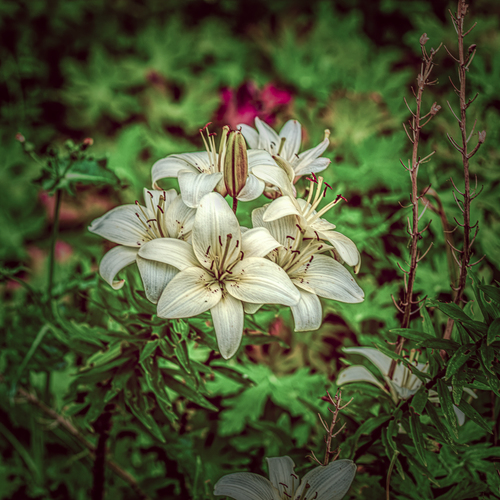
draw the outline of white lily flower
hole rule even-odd
[[[269,480],[257,474],[245,472],[235,473],[224,476],[216,484],[214,488],[214,495],[225,495],[237,500],[341,500],[348,491],[356,473],[356,465],[350,460],[343,459],[332,462],[326,466],[319,466],[308,472],[300,481],[298,476],[294,472],[295,464],[291,458],[287,456],[280,457],[266,458],[269,470]]]
[[[377,367],[389,387],[392,398],[396,405],[400,399],[405,400],[414,395],[422,385],[422,381],[407,367],[401,364],[397,364],[392,380],[388,376],[389,371],[392,361],[392,359],[375,348],[365,347],[355,347],[351,348],[344,348],[343,352],[359,354],[365,357]],[[339,387],[347,383],[356,382],[367,382],[377,386],[385,391],[384,385],[365,367],[361,365],[353,365],[346,368],[339,373],[336,383]],[[454,405],[454,409],[459,425],[463,425],[465,418],[463,412]],[[439,404],[439,399],[436,391],[429,390],[429,402]],[[428,363],[415,363],[415,367],[420,371],[427,372],[429,366]],[[464,388],[465,392],[475,398],[478,398],[476,394],[468,388]],[[449,387],[450,392],[453,389]]]
[[[289,120],[282,128],[279,135],[267,124],[256,117],[254,122],[257,130],[247,125],[241,124],[236,127],[241,130],[251,149],[262,149],[269,152],[273,156],[279,156],[290,164],[296,177],[312,173],[316,173],[325,170],[332,161],[327,158],[320,158],[321,154],[326,150],[329,144],[329,140],[330,130],[325,130],[324,140],[314,148],[308,150],[298,154],[302,140],[301,127],[300,123],[296,120]]]
[[[323,177],[318,177],[316,182],[311,181],[308,196],[306,200],[287,195],[278,198],[269,205],[264,216],[264,221],[271,222],[290,215],[298,216],[300,226],[305,232],[305,237],[326,240],[335,248],[335,253],[338,260],[354,267],[355,273],[359,271],[361,260],[360,254],[355,245],[351,240],[342,234],[333,230],[337,227],[325,219],[320,217],[337,204],[342,197],[338,195],[335,200],[329,203],[317,212],[316,209],[330,186],[323,182]]]
[[[280,245],[265,228],[258,228],[246,231],[243,235],[236,217],[222,196],[217,193],[209,193],[201,201],[197,211],[192,233],[192,245],[184,241],[171,239],[157,239],[140,248],[139,255],[143,258],[171,265],[181,270],[166,287],[158,302],[158,316],[165,318],[189,318],[210,310],[220,351],[223,357],[227,359],[233,356],[239,347],[242,338],[244,313],[243,302],[294,305],[300,300],[300,294],[282,269],[263,257]]]
[[[214,134],[210,134],[207,126],[200,131],[207,151],[200,152],[171,155],[156,162],[152,168],[152,178],[153,186],[157,187],[157,183],[161,178],[174,177],[178,178],[180,190],[185,204],[190,207],[197,208],[203,196],[215,190],[225,197],[227,193],[223,177],[226,152],[226,148],[228,127],[224,127],[218,151],[215,143]],[[262,194],[267,182],[279,187],[282,193],[292,192],[293,188],[287,175],[282,168],[277,165],[268,152],[261,150],[248,150],[247,154],[248,160],[248,176],[245,185],[236,198],[241,201],[250,201],[256,199]],[[202,135],[206,129],[207,139]]]
[[[194,221],[195,210],[187,207],[174,189],[166,191],[150,190],[144,189],[145,206],[141,206],[138,202],[117,207],[92,222],[88,230],[120,245],[107,252],[100,263],[99,271],[103,279],[116,290],[123,287],[125,280],[115,280],[116,275],[125,267],[135,262],[137,263],[147,298],[153,303],[157,302],[166,285],[173,277],[178,272],[176,268],[162,263],[145,260],[138,255],[139,248],[151,241],[158,238],[172,238],[185,240],[189,238]]]
[[[252,212],[253,227],[264,227],[281,245],[270,253],[267,258],[279,265],[288,275],[300,294],[300,301],[291,307],[295,325],[295,331],[309,331],[318,329],[321,325],[322,319],[322,307],[318,296],[347,303],[358,303],[363,301],[364,293],[344,266],[330,256],[322,255],[324,251],[335,250],[331,246],[324,244],[316,238],[308,238],[305,233],[297,223],[297,217],[293,214],[267,223],[264,219],[267,208],[262,206]],[[245,306],[245,312],[254,313],[257,308],[252,304]]]

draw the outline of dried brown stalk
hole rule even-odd
[[[330,455],[336,454],[335,455],[332,460],[336,460],[340,453],[340,448],[333,450],[331,449],[332,441],[344,428],[346,424],[343,425],[338,431],[334,432],[334,429],[337,423],[339,411],[347,407],[351,403],[352,399],[344,405],[341,404],[341,392],[339,388],[333,399],[328,390],[326,396],[321,398],[331,404],[335,409],[328,408],[328,409],[332,415],[332,420],[329,426],[318,412],[318,416],[326,432],[325,440],[326,446],[323,463],[318,459],[311,449],[311,455],[306,456],[320,465],[327,466],[330,461]]]
[[[412,151],[412,157],[407,167],[400,159],[404,167],[410,174],[412,189],[411,193],[412,221],[408,218],[408,227],[407,231],[410,236],[410,256],[409,271],[402,269],[404,276],[404,290],[403,299],[395,306],[403,315],[401,323],[401,328],[408,328],[412,314],[418,311],[420,307],[416,307],[419,302],[413,299],[414,285],[418,262],[429,252],[430,246],[423,255],[419,255],[418,248],[418,243],[428,226],[420,231],[418,227],[419,220],[427,208],[427,205],[419,215],[419,200],[426,194],[427,189],[420,195],[417,182],[419,166],[430,158],[434,152],[424,158],[419,157],[418,150],[421,130],[437,113],[442,108],[435,103],[431,107],[430,111],[423,116],[421,115],[422,97],[425,87],[437,83],[428,79],[434,66],[433,60],[441,45],[436,50],[432,49],[428,53],[425,47],[428,38],[425,32],[420,39],[422,54],[422,62],[420,71],[417,78],[417,93],[412,89],[415,97],[416,111],[412,111],[405,98],[406,104],[412,116],[408,126],[410,130],[403,124],[406,133],[413,146]],[[399,355],[402,351],[405,338],[398,335],[395,351]],[[387,376],[392,379],[396,366],[396,360],[393,359]]]
[[[72,435],[88,450],[90,458],[95,461],[96,457],[96,446],[87,440],[73,424],[67,419],[59,414],[37,398],[35,395],[22,388],[18,388],[18,393],[24,400],[37,407],[51,419],[55,424],[60,426]],[[128,483],[140,500],[150,500],[150,498],[140,487],[137,481],[134,477],[112,460],[106,458],[105,462],[108,468],[110,469],[118,476]],[[0,374],[0,376],[0,382],[4,380]]]
[[[461,137],[461,146],[447,133],[448,138],[453,146],[460,152],[462,158],[464,177],[464,192],[460,191],[451,178],[454,189],[463,199],[459,201],[454,191],[454,195],[460,210],[463,215],[463,223],[456,221],[458,225],[463,228],[463,243],[461,251],[452,246],[451,252],[459,266],[460,271],[457,283],[453,283],[454,301],[457,305],[461,304],[466,282],[468,268],[479,262],[471,264],[471,248],[478,231],[477,223],[472,226],[470,224],[470,203],[477,195],[477,180],[476,187],[472,193],[470,186],[469,159],[474,156],[485,139],[486,131],[478,132],[478,142],[471,152],[468,152],[468,144],[474,132],[475,122],[469,135],[467,131],[466,122],[466,111],[478,95],[467,101],[466,94],[466,74],[468,70],[476,52],[476,45],[474,44],[469,47],[466,54],[464,47],[464,38],[475,28],[476,22],[464,33],[464,21],[468,8],[465,0],[459,0],[456,14],[449,12],[457,34],[458,42],[458,59],[447,49],[448,54],[458,63],[459,88],[450,80],[455,91],[459,97],[460,109],[460,117],[454,112],[450,103],[448,105],[456,119],[460,129]],[[453,319],[449,318],[443,335],[443,339],[450,339],[454,323]],[[477,228],[474,235],[471,239],[471,230]]]

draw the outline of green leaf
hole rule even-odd
[[[496,375],[492,367],[493,362],[495,357],[495,349],[487,346],[487,343],[483,341],[480,346],[479,351],[480,356],[484,365],[485,369],[494,375]]]
[[[455,437],[458,439],[458,427],[457,418],[455,413],[453,404],[450,393],[446,384],[442,378],[437,381],[437,389],[441,406],[443,410],[443,413]]]
[[[490,324],[488,329],[487,336],[487,344],[488,346],[492,344],[499,335],[500,337],[500,318],[497,318]]]
[[[480,289],[492,300],[493,300],[499,304],[500,304],[500,288],[490,285],[478,285],[479,289]]]
[[[489,311],[481,293],[479,286],[481,284],[477,275],[472,268],[468,270],[468,276],[472,282],[472,286],[477,303],[484,317],[484,321],[488,324],[494,319],[489,315]]]
[[[400,336],[413,341],[420,342],[434,338],[427,334],[417,330],[408,329],[400,328],[390,330],[391,333],[394,333]]]
[[[179,319],[175,319],[171,321],[171,324],[172,330],[180,336],[181,340],[187,340],[189,336],[189,324],[184,321],[185,320]]]
[[[264,334],[254,334],[250,335],[244,335],[242,339],[241,346],[250,345],[264,345],[269,343],[276,342],[281,346],[286,348],[290,347],[284,340],[276,336]]]
[[[447,364],[446,379],[450,378],[453,375],[457,372],[460,367],[462,367],[469,358],[476,350],[475,344],[470,343],[460,346],[449,360]]]
[[[359,436],[363,434],[370,435],[373,431],[392,418],[392,415],[381,415],[379,416],[370,418],[364,421],[356,431],[356,435]]]
[[[492,426],[486,422],[480,414],[468,403],[463,399],[457,406],[465,415],[481,427],[487,431],[491,434],[493,433],[491,428]]]
[[[425,457],[424,435],[423,434],[420,422],[420,417],[415,413],[411,411],[409,420],[411,433],[416,450],[419,458],[423,465],[427,467],[427,461]]]
[[[421,347],[444,350],[447,352],[452,352],[456,350],[460,347],[460,344],[452,340],[442,339],[430,339],[422,342],[418,345]]]
[[[453,451],[456,451],[454,440],[447,427],[443,423],[436,410],[432,403],[428,399],[425,409],[432,422],[443,439],[446,443],[452,447]]]
[[[159,342],[159,339],[154,339],[156,340],[146,342],[141,352],[139,360],[141,362],[152,355],[158,346]]]
[[[213,411],[218,411],[218,408],[216,407],[205,398],[196,390],[193,389],[187,385],[180,382],[174,378],[167,374],[162,370],[166,385],[172,390],[176,392],[180,395],[193,402],[203,407]]]
[[[430,306],[437,307],[444,313],[449,317],[455,320],[462,321],[469,321],[472,319],[468,316],[467,316],[459,306],[453,303],[445,303],[430,299],[428,299],[427,302]]]
[[[186,343],[185,341],[181,341],[179,344],[174,347],[174,353],[178,360],[180,364],[188,374],[192,374],[192,370],[190,364]]]
[[[421,415],[426,405],[428,398],[428,394],[427,390],[423,384],[410,401],[410,405],[414,410],[416,414]]]
[[[458,405],[461,400],[463,392],[463,389],[467,381],[466,378],[466,372],[460,371],[452,376],[451,380],[452,384],[452,396],[454,404]]]
[[[158,425],[155,420],[149,412],[146,397],[144,396],[128,396],[127,394],[126,399],[127,406],[133,414],[146,428],[155,437],[159,439],[163,443],[167,443]]]
[[[424,332],[428,335],[432,337],[436,337],[436,333],[430,317],[426,306],[425,306],[421,308],[421,315],[423,319],[422,325],[423,325]]]

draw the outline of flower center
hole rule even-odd
[[[240,250],[240,241],[236,239],[234,248],[231,247],[233,236],[232,234],[227,234],[225,243],[219,234],[218,240],[220,248],[211,255],[210,254],[211,247],[209,246],[205,254],[206,258],[211,260],[211,264],[209,269],[212,273],[216,281],[222,284],[222,281],[231,281],[232,270],[244,257],[244,252]],[[239,255],[235,257],[235,252],[239,251]]]
[[[216,133],[210,133],[208,126],[212,124],[209,122],[200,131],[201,136],[208,154],[209,170],[210,171],[202,173],[212,173],[223,172],[224,163],[227,147],[226,149],[229,129],[229,127],[224,125],[222,136],[219,145],[219,150],[217,151],[215,140]]]
[[[295,480],[297,480],[297,485],[298,487],[299,480],[297,476],[292,473],[291,476],[292,477],[291,482],[291,487],[288,491],[288,485],[284,483],[279,484],[284,487],[285,491],[283,493],[283,500],[316,500],[318,496],[317,490],[315,493],[314,491],[314,496],[305,496],[309,493],[308,490],[310,489],[310,485],[307,482],[300,496],[295,496],[297,488],[296,489],[296,484]]]
[[[158,238],[163,238],[169,236],[165,223],[165,213],[166,209],[165,205],[166,195],[165,190],[161,196],[160,196],[158,205],[150,209],[141,206],[137,200],[134,202],[141,212],[136,212],[136,215],[141,223],[146,233],[146,238],[141,241],[147,241]],[[154,199],[153,194],[148,191],[148,194]],[[140,242],[137,243],[140,247]]]
[[[309,193],[306,202],[306,206],[303,210],[303,216],[307,221],[311,225],[318,219],[327,212],[341,200],[348,201],[341,195],[337,195],[336,199],[329,203],[318,212],[314,213],[321,201],[326,195],[327,189],[332,189],[330,185],[324,181],[323,177],[318,177],[312,172],[312,179],[308,178],[310,181]],[[316,189],[313,187],[316,186]]]

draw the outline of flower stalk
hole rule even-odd
[[[404,168],[409,172],[411,180],[411,194],[412,220],[407,219],[408,225],[407,231],[410,237],[410,262],[408,271],[400,267],[404,274],[404,289],[403,298],[398,304],[394,301],[398,310],[402,315],[401,328],[408,328],[412,314],[418,311],[415,307],[419,302],[413,299],[415,278],[418,262],[426,255],[430,248],[421,256],[418,250],[418,241],[422,238],[422,234],[427,230],[428,226],[419,231],[418,223],[427,207],[419,214],[419,202],[428,190],[419,195],[418,178],[418,171],[421,164],[427,162],[434,152],[424,158],[419,157],[419,146],[421,130],[437,113],[442,108],[434,102],[428,113],[423,116],[421,111],[422,103],[422,97],[425,87],[435,84],[436,80],[429,80],[434,64],[433,60],[441,45],[435,51],[432,47],[429,53],[424,46],[429,39],[425,33],[420,38],[422,54],[422,62],[421,69],[417,77],[417,92],[412,88],[416,104],[416,110],[412,111],[405,98],[406,104],[412,116],[408,126],[410,130],[403,124],[404,129],[412,145],[412,157],[408,167],[400,160]],[[402,351],[405,338],[398,335],[395,351],[399,355]],[[396,367],[396,360],[393,360],[389,370],[388,377],[392,380]]]

